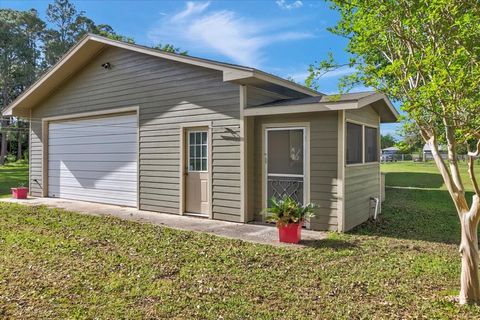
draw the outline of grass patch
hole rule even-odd
[[[366,224],[347,234],[330,233],[327,240],[312,243],[304,249],[280,248],[221,238],[210,235],[183,231],[109,218],[86,216],[62,210],[0,203],[0,318],[81,318],[256,319],[372,319],[406,318],[475,319],[480,313],[480,307],[459,307],[450,297],[458,293],[460,263],[457,250],[458,222],[445,191],[440,187],[436,190],[389,189],[380,222]]]
[[[15,163],[8,163],[4,166],[0,166],[0,198],[9,197],[11,196],[10,188],[19,186],[23,184],[23,186],[28,186],[28,164],[22,161]]]
[[[442,178],[434,162],[431,161],[426,163],[403,162],[383,163],[381,168],[383,172],[388,173],[386,177],[386,185],[389,186],[405,187],[424,188],[443,190],[447,190]],[[472,185],[468,176],[467,163],[461,160],[459,164],[461,176],[465,185],[466,190],[472,191]],[[480,176],[480,162],[476,166],[476,170],[477,176]]]

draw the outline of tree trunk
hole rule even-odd
[[[474,196],[474,200],[470,212],[464,213],[461,217],[461,242],[460,246],[461,262],[461,287],[459,299],[460,304],[480,304],[480,297],[479,266],[479,261],[478,230],[478,221],[477,217],[480,209],[478,201],[478,196]]]
[[[17,161],[22,159],[22,152],[23,154],[22,145],[22,135],[20,126],[19,125],[17,140],[17,155],[16,159]]]
[[[6,130],[2,132],[1,132],[0,151],[0,165],[4,165],[6,156],[7,154],[7,147]]]

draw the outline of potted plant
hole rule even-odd
[[[12,196],[13,198],[18,199],[26,199],[29,191],[28,187],[24,187],[21,183],[18,187],[11,188]]]
[[[298,243],[301,239],[301,230],[305,219],[314,217],[313,209],[314,205],[310,203],[302,205],[289,196],[286,196],[281,199],[271,198],[270,205],[266,210],[267,221],[271,222],[275,222],[279,232],[279,238],[280,242],[293,243]]]

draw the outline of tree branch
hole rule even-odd
[[[459,192],[464,194],[464,186],[461,178],[457,160],[456,149],[456,143],[454,129],[451,125],[448,124],[444,116],[444,120],[446,131],[446,135],[448,155],[450,171],[454,182],[458,191]]]
[[[468,170],[469,176],[473,186],[475,194],[476,193],[479,197],[480,195],[480,190],[476,176],[474,170],[474,157],[469,156],[468,166]]]
[[[480,140],[477,142],[476,149],[474,152],[470,152],[469,150],[468,155],[468,156],[472,158],[476,158],[480,156]]]
[[[430,144],[433,157],[440,172],[443,178],[449,192],[455,205],[458,214],[461,219],[462,215],[469,211],[469,207],[465,197],[464,193],[459,191],[453,180],[452,176],[439,152],[436,136],[434,132],[429,132],[426,128],[421,128],[421,134],[425,141]]]

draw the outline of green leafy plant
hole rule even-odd
[[[313,212],[314,204],[310,203],[303,205],[300,204],[292,198],[288,196],[286,196],[281,199],[277,199],[272,197],[270,201],[270,207],[266,209],[266,217],[268,222],[276,222],[277,227],[281,227],[291,223],[297,223],[303,221],[307,218],[312,218],[315,216]]]

